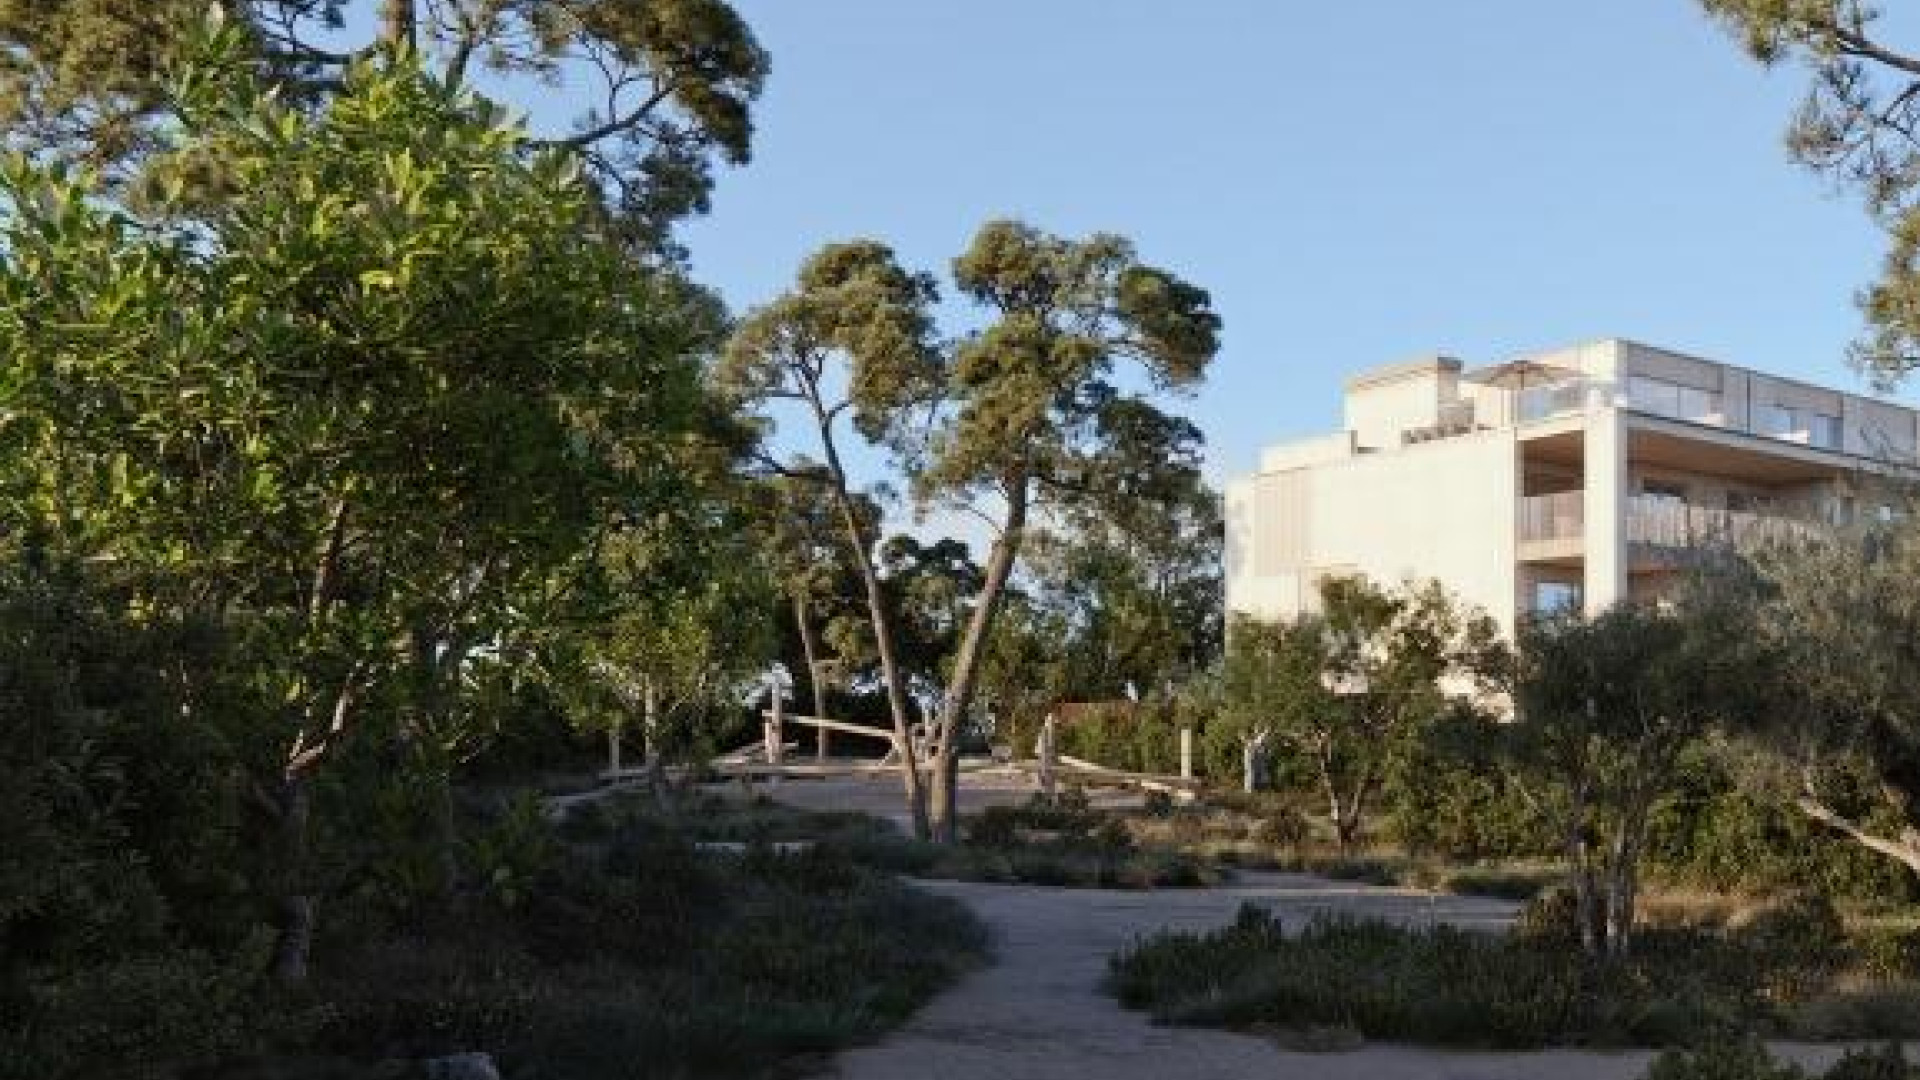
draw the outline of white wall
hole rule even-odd
[[[1271,618],[1292,616],[1309,607],[1315,580],[1326,573],[1361,573],[1383,584],[1438,577],[1460,600],[1488,611],[1511,633],[1517,589],[1515,577],[1515,519],[1518,484],[1516,447],[1511,431],[1490,431],[1414,445],[1399,451],[1362,455],[1316,468],[1257,475],[1232,486],[1228,501],[1230,553],[1238,542],[1241,550],[1230,562],[1227,596],[1229,610]]]

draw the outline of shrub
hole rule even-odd
[[[1636,955],[1603,965],[1590,965],[1576,949],[1518,936],[1497,936],[1445,926],[1401,927],[1378,921],[1319,916],[1291,933],[1258,908],[1247,907],[1231,927],[1206,934],[1166,933],[1147,939],[1112,960],[1110,986],[1125,1005],[1149,1010],[1162,1021],[1235,1027],[1347,1026],[1368,1037],[1462,1046],[1531,1047],[1568,1044],[1664,1044],[1691,1041],[1764,1013],[1764,1002],[1741,956],[1718,938],[1696,934],[1651,935]]]
[[[1655,1059],[1646,1074],[1646,1080],[1804,1080],[1804,1073],[1792,1065],[1776,1062],[1756,1039],[1716,1040],[1696,1049],[1668,1050]]]
[[[1823,1080],[1910,1080],[1920,1073],[1905,1058],[1902,1046],[1896,1042],[1877,1048],[1856,1049],[1849,1052],[1825,1072]]]
[[[1775,997],[1791,1000],[1806,996],[1813,989],[1826,983],[1847,957],[1847,936],[1839,914],[1830,899],[1815,893],[1797,892],[1737,915],[1727,926],[1739,945],[1754,955],[1767,957],[1769,990]]]
[[[1692,1050],[1670,1050],[1657,1057],[1645,1075],[1645,1080],[1806,1080],[1807,1074],[1791,1064],[1774,1060],[1756,1039],[1720,1040]],[[1896,1043],[1877,1049],[1852,1049],[1822,1075],[1822,1080],[1911,1080],[1920,1074],[1905,1058],[1902,1048]]]
[[[1920,899],[1916,878],[1894,863],[1820,827],[1786,801],[1743,784],[1712,747],[1688,753],[1675,792],[1656,807],[1648,838],[1648,868],[1668,880],[1724,892],[1754,893],[1807,888],[1842,900]]]

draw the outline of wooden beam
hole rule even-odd
[[[889,730],[842,721],[796,714],[782,714],[783,721],[880,739],[890,742],[894,741],[894,733]],[[772,717],[772,710],[763,710],[763,716]]]

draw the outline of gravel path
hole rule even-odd
[[[841,1055],[828,1075],[843,1080],[1387,1080],[1632,1080],[1641,1076],[1652,1054],[1638,1051],[1457,1052],[1395,1045],[1368,1045],[1354,1051],[1323,1053],[1292,1052],[1259,1037],[1209,1029],[1157,1027],[1140,1014],[1123,1009],[1100,989],[1109,956],[1139,938],[1165,928],[1201,930],[1229,923],[1243,902],[1258,903],[1294,923],[1326,910],[1420,924],[1437,921],[1492,929],[1506,925],[1517,906],[1509,902],[1338,882],[1309,875],[1247,872],[1219,888],[1109,891],[926,881],[921,887],[960,899],[974,909],[993,932],[995,957],[990,966],[967,977],[878,1044]],[[812,809],[857,809],[900,820],[899,791],[884,778],[787,782],[761,790],[780,801]],[[989,775],[966,777],[961,792],[963,810],[1026,800],[1032,782]],[[1776,1051],[1807,1065],[1823,1067],[1843,1052],[1835,1046],[1776,1046]],[[1096,801],[1138,802],[1133,796],[1096,792]]]
[[[1258,902],[1292,922],[1329,909],[1420,924],[1432,920],[1492,928],[1506,924],[1515,908],[1511,903],[1335,882],[1307,875],[1248,872],[1229,885],[1207,889],[1124,892],[933,882],[924,887],[967,902],[993,930],[996,958],[991,966],[968,977],[879,1044],[843,1054],[829,1075],[844,1080],[1277,1080],[1324,1078],[1328,1080],[1627,1080],[1641,1076],[1651,1055],[1645,1052],[1456,1052],[1392,1045],[1371,1045],[1343,1053],[1290,1052],[1258,1037],[1208,1029],[1158,1027],[1119,1006],[1099,989],[1109,956],[1132,941],[1161,928],[1202,929],[1229,922],[1242,902]],[[1836,1047],[1781,1046],[1775,1049],[1805,1064],[1824,1066],[1842,1052]]]

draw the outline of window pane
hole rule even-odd
[[[1680,390],[1680,418],[1692,421],[1717,423],[1719,419],[1719,394],[1683,386]]]
[[[1759,429],[1763,434],[1775,436],[1785,436],[1795,433],[1796,429],[1795,415],[1792,409],[1777,405],[1767,405],[1760,409],[1757,421]]]
[[[1664,416],[1677,417],[1681,415],[1680,386],[1661,380],[1633,375],[1629,380],[1629,402],[1634,408]]]
[[[1841,426],[1839,417],[1815,413],[1810,417],[1809,441],[1812,445],[1837,450],[1841,444]]]

